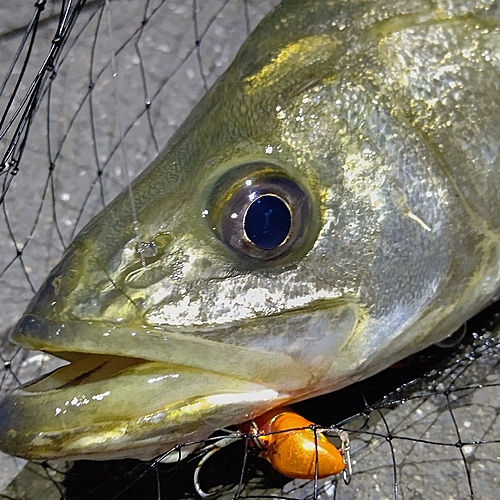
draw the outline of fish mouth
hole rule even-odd
[[[0,449],[9,454],[33,460],[63,458],[70,459],[151,458],[167,451],[176,445],[205,439],[216,429],[249,420],[270,408],[289,402],[298,390],[308,385],[309,373],[289,356],[279,353],[269,353],[216,342],[170,329],[141,326],[134,328],[94,322],[55,323],[28,313],[14,327],[11,336],[15,342],[29,349],[43,350],[70,362],[66,365],[8,394],[0,403]]]
[[[201,335],[200,330],[192,330],[166,325],[156,326],[144,325],[130,326],[94,321],[80,321],[57,323],[33,314],[25,314],[11,331],[10,340],[27,349],[44,351],[71,362],[84,355],[93,354],[139,359],[216,373],[235,379],[258,381],[263,384],[284,388],[288,392],[297,391],[316,377],[308,368],[288,354],[276,350],[260,349],[222,341],[212,340]],[[281,316],[288,317],[290,313]]]

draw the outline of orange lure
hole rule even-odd
[[[304,479],[315,479],[316,457],[318,470],[317,477],[322,478],[337,474],[343,471],[345,467],[344,458],[336,447],[322,434],[317,431],[315,440],[314,431],[308,427],[314,424],[287,407],[282,407],[271,410],[256,418],[253,422],[257,431],[256,437],[262,449],[260,456],[265,457],[278,472],[288,477]]]

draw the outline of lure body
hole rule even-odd
[[[285,0],[251,35],[226,73],[210,90],[152,164],[132,185],[135,213],[127,189],[81,231],[11,332],[13,341],[28,348],[44,350],[70,362],[67,366],[8,395],[0,404],[0,450],[31,459],[153,457],[176,444],[205,439],[218,428],[251,420],[272,408],[335,390],[367,377],[451,334],[465,321],[499,295],[500,283],[500,2],[483,0]]]
[[[307,420],[289,408],[285,407],[271,410],[254,419],[258,432],[257,438],[263,449],[259,455],[267,459],[276,470],[285,476],[302,479],[322,478],[337,474],[343,471],[345,466],[343,457],[336,447],[320,432],[312,430],[313,423]]]

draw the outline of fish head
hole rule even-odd
[[[69,364],[7,396],[0,405],[0,447],[7,452],[33,459],[61,457],[116,458],[153,456],[176,444],[204,439],[216,429],[249,420],[271,408],[334,390],[366,377],[450,334],[469,313],[474,294],[457,284],[481,280],[477,270],[488,252],[477,250],[482,241],[439,158],[405,114],[393,88],[385,86],[388,60],[380,62],[380,32],[366,33],[366,27],[341,30],[317,22],[317,5],[293,2],[277,9],[252,35],[224,76],[215,84],[147,170],[81,231],[11,332],[13,340],[24,347],[46,351],[67,360]],[[330,19],[342,19],[341,2],[332,2]],[[396,32],[401,27],[395,22],[389,26]]]
[[[322,379],[358,320],[358,306],[316,272],[318,261],[328,262],[320,233],[324,225],[324,193],[313,165],[297,169],[292,153],[281,151],[273,84],[256,87],[251,80],[256,68],[248,50],[243,50],[231,69],[204,98],[152,165],[83,229],[46,280],[11,333],[12,340],[26,348],[44,350],[70,362],[65,366],[9,395],[0,406],[2,450],[31,459],[61,457],[118,458],[124,456],[151,457],[176,444],[205,438],[216,429],[247,420],[275,406],[299,399],[323,388]]]
[[[16,420],[9,451],[35,458],[43,456],[90,457],[153,456],[177,443],[205,438],[217,428],[251,419],[269,408],[306,397],[312,391],[325,390],[324,377],[337,353],[355,327],[360,307],[313,272],[314,261],[308,261],[322,227],[321,202],[303,175],[265,158],[249,159],[219,168],[199,182],[179,183],[169,194],[136,204],[137,220],[121,216],[132,202],[127,193],[118,199],[77,237],[39,291],[10,335],[14,341],[28,348],[43,350],[67,360],[71,363],[13,395],[19,404],[3,404],[3,426]],[[270,205],[252,215],[250,210],[258,201]],[[140,197],[132,190],[134,202]],[[174,163],[160,166],[168,170]]]

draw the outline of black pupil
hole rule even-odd
[[[271,250],[277,247],[283,243],[290,232],[291,224],[291,214],[286,204],[278,197],[269,195],[265,195],[254,201],[247,210],[244,227],[247,237],[258,247],[264,250]]]

